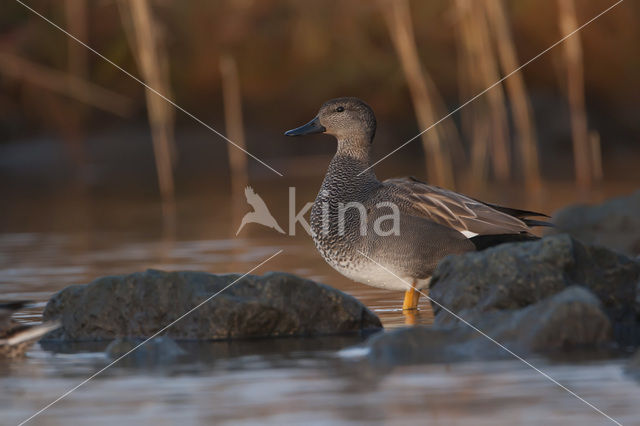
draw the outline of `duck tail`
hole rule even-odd
[[[484,203],[488,206],[503,213],[507,214],[521,220],[523,222],[529,227],[543,226],[548,227],[556,227],[553,223],[542,220],[530,219],[528,217],[536,217],[551,218],[551,217],[543,213],[536,212],[527,210],[517,209],[508,207],[504,207],[496,204]]]
[[[483,203],[494,209],[520,219],[533,216],[534,217],[542,217],[551,218],[547,214],[532,211],[512,208],[489,203]]]
[[[505,243],[519,242],[534,241],[540,239],[539,237],[529,234],[523,233],[521,234],[502,234],[480,235],[475,236],[469,239],[475,246],[477,251],[479,251],[498,245]]]
[[[555,227],[555,224],[549,222],[538,220],[522,218],[521,219],[527,226],[532,227],[540,226],[547,227]]]

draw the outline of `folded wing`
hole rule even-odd
[[[486,203],[480,201],[455,192],[425,183],[411,177],[409,178],[396,178],[387,180],[382,183],[393,191],[395,199],[399,201],[399,207],[404,213],[423,217],[456,230],[469,237],[476,235],[517,234],[531,235],[530,230],[532,226],[552,226],[543,221],[528,219],[529,216],[546,216],[543,214],[522,210],[508,208]]]

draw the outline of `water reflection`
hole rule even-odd
[[[151,366],[127,358],[43,414],[34,424],[67,424],[83,417],[96,424],[133,423],[183,424],[346,423],[358,424],[395,423],[544,423],[605,423],[606,419],[534,371],[515,361],[423,365],[378,372],[360,358],[342,357],[340,350],[362,342],[362,336],[340,336],[328,338],[259,340],[232,342],[178,342],[188,355],[171,363]],[[202,270],[219,273],[246,271],[282,247],[285,251],[260,271],[283,270],[326,283],[354,295],[380,316],[386,329],[404,325],[406,319],[401,310],[403,294],[386,291],[351,282],[325,264],[304,232],[290,238],[258,227],[244,229],[240,239],[233,236],[238,225],[221,197],[200,195],[179,200],[176,213],[178,226],[168,234],[162,231],[161,209],[154,200],[40,200],[37,205],[28,199],[18,200],[2,214],[0,241],[0,286],[3,300],[32,299],[41,304],[20,314],[19,321],[38,322],[45,302],[55,292],[70,284],[86,283],[99,276],[129,273],[149,268]],[[107,343],[87,343],[79,345],[36,345],[22,362],[0,361],[0,405],[3,423],[16,424],[111,361],[103,352]],[[583,361],[573,358],[552,364],[538,359],[535,364],[602,410],[624,422],[634,423],[637,402],[640,397],[638,384],[623,373],[623,361],[611,360]],[[264,197],[271,197],[274,216],[284,225],[287,213],[286,194],[259,190]],[[414,322],[429,325],[434,315],[423,297]],[[560,191],[549,194],[545,211],[551,211],[570,198]],[[541,208],[512,200],[511,204],[526,208]],[[308,190],[310,200],[317,182]]]
[[[228,358],[214,356],[208,361],[174,363],[161,369],[138,368],[128,365],[114,367],[47,411],[35,424],[67,424],[84,417],[97,424],[144,423],[284,424],[288,423],[391,424],[425,423],[448,424],[452,422],[464,424],[531,423],[606,424],[606,419],[575,398],[534,371],[515,361],[476,362],[402,367],[382,374],[337,358],[333,350],[304,348],[266,354],[242,354],[243,348]],[[70,355],[41,353],[36,349],[27,363],[12,365],[0,380],[0,406],[3,410],[3,422],[15,424],[107,362],[100,354],[90,353]],[[640,394],[637,384],[623,373],[622,363],[617,361],[594,361],[575,365],[547,363],[533,359],[535,364],[586,399],[621,422],[632,424],[636,419],[636,403]]]
[[[151,268],[165,270],[201,270],[218,273],[246,271],[279,249],[284,247],[284,254],[270,262],[264,270],[284,270],[330,284],[359,298],[379,315],[388,327],[405,324],[401,309],[402,293],[391,293],[352,282],[331,270],[317,254],[312,244],[298,241],[276,243],[265,239],[184,240],[165,245],[137,234],[102,234],[90,248],[86,246],[84,236],[51,234],[35,236],[27,234],[6,234],[0,237],[0,254],[2,261],[0,284],[4,299],[11,300],[25,298],[44,302],[55,292],[71,284],[86,283],[99,276],[130,273]],[[431,323],[430,306],[424,299],[421,303],[422,312],[417,317],[421,323]]]

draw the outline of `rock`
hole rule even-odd
[[[611,341],[612,335],[612,328],[610,320],[602,308],[602,304],[594,294],[583,287],[571,286],[564,290],[539,302],[514,311],[504,311],[495,316],[489,315],[477,322],[479,330],[489,330],[488,334],[500,342],[506,342],[518,352],[541,352],[582,347],[595,347]]]
[[[475,354],[479,354],[478,345],[485,344],[473,336],[475,332],[472,328],[462,326],[438,327],[420,325],[400,328],[394,330],[376,334],[371,337],[364,343],[363,347],[369,350],[365,352],[369,361],[376,366],[386,366],[407,365],[423,363],[450,362],[472,358]],[[482,358],[491,358],[497,356],[498,348],[491,352],[489,347],[489,351],[482,351]],[[363,351],[354,351],[359,354]]]
[[[633,356],[628,360],[624,369],[626,373],[635,379],[635,380],[640,381],[640,350],[637,350]]]
[[[110,358],[115,360],[127,354],[127,362],[141,366],[152,366],[170,363],[187,353],[174,341],[170,337],[162,336],[158,336],[141,345],[144,341],[143,339],[123,338],[117,338],[110,343],[105,350],[106,355]]]
[[[43,314],[45,320],[59,317],[63,326],[45,337],[65,341],[101,340],[122,337],[145,338],[174,321],[212,295],[219,294],[167,329],[165,335],[174,339],[225,339],[259,337],[325,335],[381,328],[380,319],[355,298],[331,287],[282,272],[273,272],[262,276],[248,275],[232,285],[240,276],[235,274],[218,275],[202,272],[167,272],[149,270],[145,272],[99,278],[89,284],[70,286],[55,294],[48,303]]]
[[[499,310],[479,316],[472,322],[477,330],[462,322],[443,326],[421,326],[405,328],[374,335],[364,344],[369,350],[368,358],[375,364],[384,366],[434,362],[446,362],[470,359],[486,359],[512,356],[501,345],[521,356],[534,352],[539,353],[578,348],[601,346],[610,341],[612,333],[610,321],[602,309],[602,305],[595,295],[583,287],[571,286],[554,295],[521,309]],[[496,341],[490,340],[487,335]]]
[[[553,353],[575,349],[609,349],[615,341],[622,345],[638,343],[639,315],[637,292],[640,284],[640,264],[622,255],[604,248],[585,245],[566,235],[558,235],[531,242],[501,245],[484,251],[448,257],[440,263],[431,280],[430,296],[435,316],[433,326],[410,327],[374,335],[364,344],[368,360],[376,366],[390,366],[416,363],[511,357],[510,351],[520,356],[536,353]]]
[[[580,286],[590,290],[600,301],[613,326],[615,338],[621,344],[637,344],[640,340],[640,327],[638,320],[640,313],[637,295],[640,278],[640,263],[604,248],[584,245],[567,235],[558,235],[527,243],[505,244],[480,252],[448,257],[439,264],[431,281],[430,298],[475,324],[489,314],[526,308],[559,293],[572,286]],[[457,319],[443,310],[438,304],[433,304],[436,327],[458,323]],[[558,333],[562,333],[563,323],[558,322]]]
[[[628,196],[611,199],[599,205],[576,205],[565,208],[557,212],[553,216],[557,231],[566,233],[587,244],[601,245],[631,256],[640,256],[640,190]]]

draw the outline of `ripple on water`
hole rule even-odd
[[[324,340],[284,339],[198,345],[179,342],[196,356],[167,365],[143,366],[124,360],[43,413],[42,424],[76,424],[79,418],[91,419],[92,424],[170,424],[231,423],[235,424],[384,423],[423,424],[430,421],[441,424],[549,423],[604,424],[605,418],[519,361],[474,362],[401,367],[385,372],[372,370],[363,359],[368,350],[357,347],[358,338]],[[139,229],[135,234],[79,224],[72,232],[0,233],[0,282],[3,298],[36,300],[41,304],[18,315],[21,322],[39,322],[41,309],[51,294],[70,284],[89,282],[98,276],[127,273],[152,267],[160,269],[199,269],[212,272],[244,272],[279,249],[286,250],[264,270],[286,270],[326,283],[356,296],[380,316],[386,328],[400,327],[408,321],[401,311],[402,293],[387,292],[349,281],[328,267],[318,256],[311,241],[304,235],[294,238],[246,236],[235,240],[225,221],[212,223],[206,215],[194,218],[189,235],[169,238],[144,223],[159,213],[156,205],[139,208],[145,220],[127,225],[127,229]],[[101,345],[49,352],[36,345],[24,360],[11,363],[0,361],[0,406],[3,423],[16,424],[108,363]],[[624,374],[622,360],[550,363],[540,359],[533,363],[602,410],[626,424],[637,422],[638,384]],[[434,318],[428,302],[423,299],[415,323],[430,324]]]

